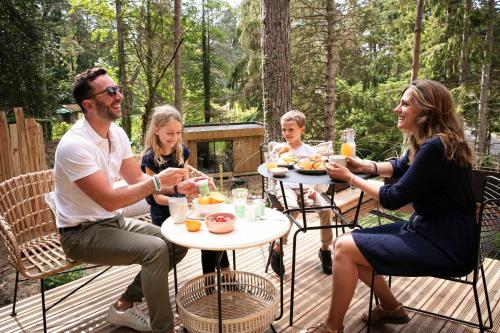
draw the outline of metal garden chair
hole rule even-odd
[[[500,231],[500,179],[492,176],[487,176],[483,184],[483,188],[480,200],[480,205],[478,219],[479,231],[477,234],[476,244],[477,248],[474,269],[472,273],[472,281],[469,276],[461,277],[448,277],[443,279],[472,286],[477,314],[477,322],[468,321],[427,311],[422,309],[405,306],[404,307],[411,310],[476,327],[482,332],[493,327],[492,314],[486,279],[483,264],[485,258],[492,249],[495,237]],[[483,285],[489,323],[487,326],[483,320],[477,285],[481,277]],[[377,273],[373,271],[370,290],[370,297],[367,328],[367,332],[370,333],[371,321],[372,303],[374,296],[373,285],[375,276]]]

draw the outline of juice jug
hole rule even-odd
[[[356,148],[354,140],[355,134],[354,129],[349,128],[349,129],[344,130],[342,133],[341,155],[354,157],[355,156]]]

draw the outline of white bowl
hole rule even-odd
[[[198,199],[194,199],[193,202],[193,206],[197,215],[201,216],[205,216],[209,214],[216,213],[218,213],[222,211],[224,204],[225,203],[205,204],[200,204],[198,203]]]
[[[274,167],[276,168],[272,168],[269,170],[273,175],[274,176],[278,177],[282,176],[285,176],[288,171],[288,168],[284,167]]]

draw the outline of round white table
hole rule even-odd
[[[283,213],[269,208],[265,208],[265,218],[254,221],[248,221],[244,218],[237,218],[233,232],[222,234],[217,234],[209,232],[203,220],[202,225],[200,230],[196,232],[191,232],[187,230],[184,224],[174,224],[171,218],[168,218],[162,225],[161,229],[162,233],[169,241],[187,248],[193,248],[218,251],[242,249],[258,246],[270,242],[279,238],[285,234],[289,227],[290,223],[288,219]],[[222,210],[224,212],[234,213],[234,206],[225,204]]]
[[[257,246],[271,242],[280,238],[287,232],[290,226],[290,222],[286,215],[278,211],[266,207],[264,217],[260,218],[255,221],[249,221],[244,218],[237,218],[233,232],[222,234],[215,234],[208,231],[204,221],[199,231],[193,232],[188,231],[184,224],[174,224],[172,218],[169,217],[161,226],[161,231],[165,238],[174,244],[188,248],[192,248],[217,251],[221,253],[225,250],[230,250],[243,249]],[[217,280],[219,332],[222,332],[221,295],[220,274],[220,255],[218,255],[217,266]],[[283,275],[280,278],[280,315],[277,319],[281,318],[283,311]],[[221,210],[224,212],[234,213],[234,206],[226,203]],[[176,268],[174,263],[174,275],[176,275]],[[177,286],[177,280],[175,277],[175,283]]]

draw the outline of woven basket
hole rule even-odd
[[[222,333],[260,333],[267,329],[277,316],[279,312],[279,292],[272,282],[265,278],[249,272],[231,271],[221,273],[222,279],[221,283],[222,287],[222,312],[223,324]],[[185,328],[192,333],[199,333],[218,332],[218,315],[216,281],[216,273],[209,273],[191,280],[181,288],[176,298],[180,318]]]

